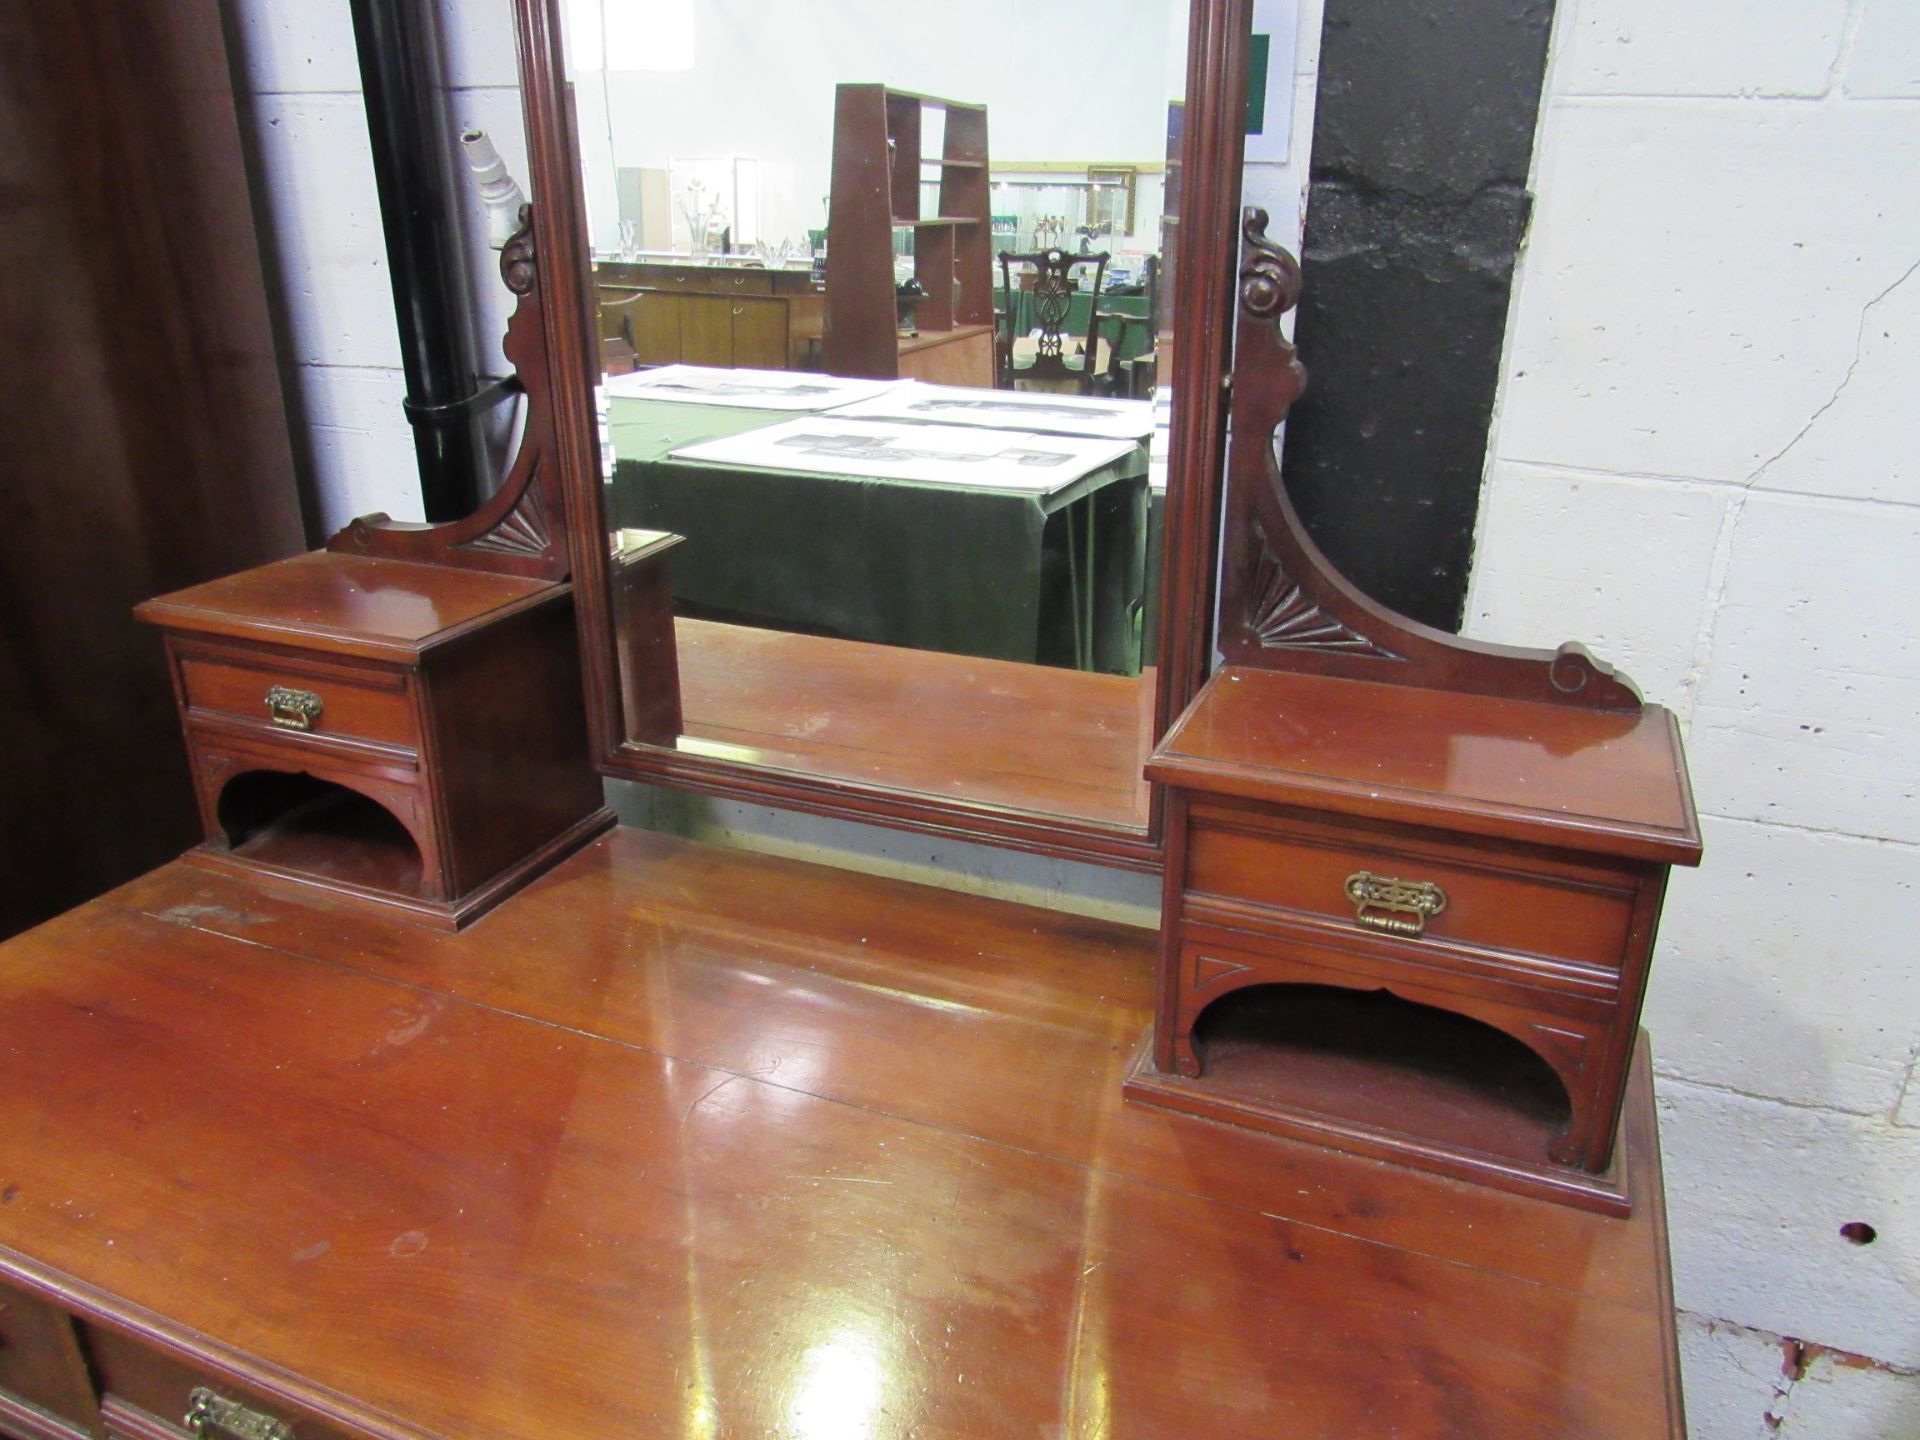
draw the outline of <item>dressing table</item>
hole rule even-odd
[[[1421,1436],[1670,1437],[1684,1435],[1654,1106],[1646,1043],[1625,1023],[1613,1163],[1633,1203],[1613,1215],[1127,1098],[1122,1087],[1167,995],[1152,931],[619,828],[593,835],[591,820],[563,846],[527,845],[512,886],[460,929],[292,875],[182,861],[163,867],[0,948],[0,1433],[21,1440],[672,1437]],[[589,750],[547,741],[537,790],[549,796],[600,769],[947,833],[1185,873],[1181,809],[1127,829],[869,785],[756,770],[676,748],[675,628],[663,609],[670,542],[608,546],[592,453],[588,268],[574,209],[555,3],[518,0],[535,211],[504,269],[522,298],[507,343],[529,397],[526,436],[506,485],[467,521],[421,529],[370,516],[301,563],[378,589],[385,567],[439,567],[545,614],[571,603],[579,627]],[[1239,0],[1194,5],[1179,312],[1187,316],[1169,501],[1168,594],[1149,729],[1206,700],[1227,316],[1250,292],[1200,257],[1231,244],[1248,7]],[[1223,615],[1266,614],[1270,584],[1247,586],[1230,553]],[[339,753],[289,732],[276,756]]]

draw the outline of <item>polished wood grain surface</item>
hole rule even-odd
[[[1150,790],[1141,773],[1148,751],[1154,676],[1122,677],[914,650],[681,618],[676,623],[684,720],[681,750],[862,784],[943,797],[985,808],[1072,817],[1093,824],[1146,830]]]
[[[552,581],[486,573],[482,571],[314,551],[148,600],[135,609],[140,619],[178,631],[259,639],[275,631],[287,631],[302,648],[311,648],[317,635],[333,653],[388,659],[417,656],[424,641],[444,645],[511,608],[550,599],[563,588]]]
[[[376,1434],[715,1436],[1664,1436],[1680,1433],[1661,1207],[1616,1222],[1121,1102],[1118,1080],[1150,1011],[1150,933],[620,830],[585,849],[463,935],[439,934],[273,887],[169,866],[0,950],[0,1039],[13,1099],[0,1113],[0,1266],[116,1330],[135,1332],[345,1428]],[[1630,1112],[1628,1143],[1642,1186],[1659,1191],[1653,1114],[1643,1075]]]
[[[1152,778],[1208,791],[1362,817],[1440,825],[1452,830],[1538,843],[1578,843],[1583,850],[1663,863],[1698,864],[1701,840],[1674,718],[1660,707],[1620,714],[1232,665],[1222,670],[1166,738],[1147,768]]]

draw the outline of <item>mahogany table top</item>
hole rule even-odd
[[[464,933],[436,932],[274,887],[173,864],[0,948],[0,1270],[375,1434],[516,1437],[1030,1437],[1671,1436],[1681,1430],[1654,1115],[1644,1053],[1628,1103],[1627,1144],[1641,1206],[1619,1221],[1122,1101],[1119,1081],[1151,1015],[1152,933],[621,829],[586,848]]]

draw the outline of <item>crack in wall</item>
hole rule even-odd
[[[1847,15],[1843,23],[1840,40],[1833,60],[1828,70],[1821,99],[1845,93],[1842,89],[1843,78],[1850,65],[1860,29],[1864,20],[1867,0],[1850,0]]]
[[[1760,1411],[1765,1434],[1802,1433],[1811,1416],[1796,1412],[1791,1400],[1803,1384],[1819,1385],[1830,1381],[1834,1369],[1870,1371],[1904,1381],[1920,1378],[1920,1372],[1907,1366],[1689,1310],[1677,1310],[1679,1318],[1696,1326],[1716,1344],[1725,1358],[1766,1395]],[[1777,1374],[1761,1359],[1768,1349],[1779,1354]]]
[[[1831,395],[1820,405],[1787,443],[1753,470],[1742,483],[1743,488],[1752,489],[1771,467],[1783,459],[1801,443],[1830,409],[1838,402],[1854,378],[1863,359],[1872,313],[1897,290],[1920,271],[1920,260],[1916,260],[1912,265],[1862,307],[1852,361]]]

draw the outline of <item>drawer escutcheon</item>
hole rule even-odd
[[[1439,885],[1424,881],[1408,881],[1377,875],[1362,869],[1347,877],[1344,887],[1347,896],[1354,906],[1356,922],[1373,930],[1404,937],[1415,937],[1424,933],[1427,920],[1446,909],[1447,897]]]
[[[310,731],[323,710],[323,702],[318,693],[275,684],[268,689],[264,698],[270,718],[275,725],[301,731]]]
[[[262,1412],[252,1410],[205,1387],[196,1387],[191,1393],[183,1425],[193,1435],[203,1440],[294,1440],[294,1432],[287,1423]]]

